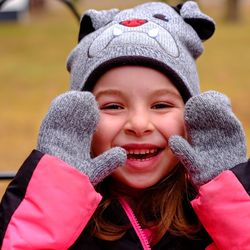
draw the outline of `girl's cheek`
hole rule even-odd
[[[92,153],[96,156],[111,148],[114,140],[116,139],[122,129],[122,124],[121,120],[115,119],[105,114],[100,116],[100,119],[95,132],[93,136],[92,143]]]
[[[179,135],[185,138],[186,138],[186,130],[184,122],[183,114],[181,113],[179,114],[166,116],[161,119],[159,119],[157,124],[157,129],[167,138],[168,138],[173,135]]]

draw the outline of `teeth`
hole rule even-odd
[[[138,149],[133,149],[135,150],[129,150],[128,149],[127,154],[133,154],[137,155],[141,154],[144,155],[142,154],[156,153],[157,149],[140,149],[142,150]]]
[[[153,28],[155,29],[150,29],[152,30],[148,31],[148,35],[153,38],[156,38],[157,37],[159,33],[159,29],[157,28]]]
[[[113,34],[114,36],[118,36],[122,34],[124,32],[122,30],[115,27],[113,30]]]

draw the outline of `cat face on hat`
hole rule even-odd
[[[215,26],[213,20],[201,12],[198,6],[195,2],[189,1],[174,8],[164,3],[157,2],[151,3],[145,3],[134,8],[120,11],[116,9],[100,11],[92,10],[87,11],[82,17],[79,35],[79,43],[69,56],[67,65],[68,69],[71,73],[71,89],[82,90],[87,86],[93,84],[102,73],[113,67],[120,65],[142,65],[152,67],[172,76],[178,87],[185,95],[192,96],[199,93],[199,81],[196,68],[195,59],[203,52],[203,47],[202,42],[212,36]]]

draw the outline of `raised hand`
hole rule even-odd
[[[55,98],[52,102],[48,112],[45,117],[41,125],[38,140],[37,149],[43,153],[55,156],[59,158],[88,176],[94,186],[100,182],[115,169],[125,163],[126,159],[126,151],[120,147],[113,148],[105,152],[101,155],[93,159],[90,157],[91,143],[92,137],[99,119],[99,113],[98,106],[93,95],[89,92],[69,91]]]
[[[172,150],[184,166],[187,169],[194,184],[198,186],[206,183],[221,173],[222,171],[230,169],[243,162],[247,161],[246,152],[246,144],[244,132],[241,124],[232,111],[229,99],[224,95],[218,92],[213,91],[209,91],[191,98],[186,104],[185,109],[185,122],[188,138],[187,140],[179,136],[172,136],[169,140],[169,144]]]

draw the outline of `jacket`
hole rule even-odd
[[[177,250],[186,249],[199,250],[203,249],[210,250],[250,249],[250,162],[243,163],[230,170],[225,171],[208,183],[200,187],[198,196],[190,202],[192,207],[205,229],[200,236],[200,240],[191,240],[172,236],[166,233],[159,243],[151,248],[148,243],[146,233],[139,227],[131,209],[125,200],[121,198],[119,203],[109,211],[111,217],[121,223],[131,222],[132,227],[120,240],[112,242],[100,240],[93,237],[87,236],[86,232],[88,223],[102,198],[95,190],[87,177],[74,168],[57,158],[34,150],[24,163],[13,180],[8,187],[2,199],[0,206],[0,244],[2,250],[33,249],[85,249],[92,250],[107,249],[111,250],[116,249],[122,250],[129,249],[137,250],[142,249],[173,249]]]

